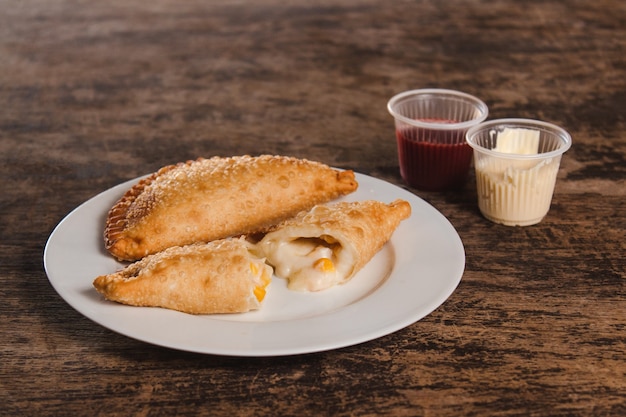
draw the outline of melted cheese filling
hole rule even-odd
[[[299,291],[319,291],[333,286],[343,281],[351,269],[351,262],[346,256],[342,256],[342,246],[326,235],[319,238],[299,238],[288,241],[271,241],[266,248],[266,255],[270,263],[274,266],[276,275],[282,278],[288,279],[288,288]]]

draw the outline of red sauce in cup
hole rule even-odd
[[[442,130],[411,126],[396,130],[396,135],[398,143],[399,165],[402,178],[411,186],[423,190],[435,191],[458,188],[464,185],[468,176],[474,150],[465,141],[465,130]],[[432,123],[457,123],[453,120],[425,119],[421,121]]]

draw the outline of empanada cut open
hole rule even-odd
[[[259,252],[273,268],[276,276],[287,279],[289,288],[298,291],[320,291],[348,281],[362,268],[366,265],[391,237],[401,221],[409,217],[411,212],[410,204],[403,200],[397,200],[389,204],[377,201],[370,200],[355,202],[342,202],[316,206],[308,212],[302,212],[293,218],[285,221],[266,234],[257,245]]]
[[[272,268],[253,253],[251,244],[242,238],[217,240],[206,244],[197,244],[180,247],[173,247],[146,257],[113,274],[100,276],[94,280],[93,285],[106,299],[127,305],[165,308],[193,314],[240,313],[259,309],[264,298],[273,273]]]

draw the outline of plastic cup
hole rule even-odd
[[[571,137],[566,131],[555,125],[540,121],[525,119],[501,119],[485,122],[468,130],[466,137],[468,144],[473,148],[479,209],[485,218],[493,222],[509,226],[526,226],[539,223],[549,211],[552,199],[562,154],[571,147]]]
[[[488,107],[484,102],[473,96],[458,91],[442,89],[419,89],[404,92],[393,96],[388,103],[387,109],[394,118],[400,170],[401,176],[408,185],[421,190],[438,191],[459,188],[465,184],[469,173],[472,157],[472,150],[465,141],[465,133],[471,127],[485,120],[488,115]]]

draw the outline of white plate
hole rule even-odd
[[[153,344],[186,351],[235,356],[273,356],[309,353],[349,346],[377,338],[401,329],[421,319],[438,307],[451,295],[460,281],[464,270],[465,254],[461,239],[446,218],[426,202],[409,192],[387,182],[361,174],[355,174],[360,186],[356,192],[341,199],[349,201],[373,199],[386,202],[401,198],[409,201],[412,207],[412,216],[401,223],[388,244],[350,281],[344,285],[316,293],[300,293],[287,290],[284,280],[274,277],[260,311],[234,315],[210,315],[196,316],[159,308],[132,307],[106,301],[92,287],[92,280],[99,275],[112,273],[124,266],[107,254],[103,244],[102,231],[108,210],[137,179],[116,186],[83,203],[60,222],[49,238],[44,253],[44,265],[51,284],[61,297],[81,314],[101,325],[123,335]]]

